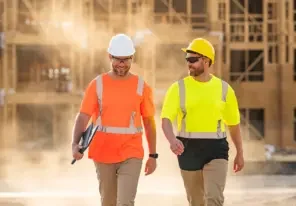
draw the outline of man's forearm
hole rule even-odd
[[[176,138],[174,132],[173,133],[173,128],[172,124],[170,120],[166,118],[163,118],[162,121],[162,129],[168,141],[170,142]]]
[[[236,148],[238,154],[239,153],[243,153],[243,149],[242,138],[240,130],[240,125],[236,125],[234,126],[228,126],[231,138]]]
[[[145,128],[146,138],[148,143],[149,153],[152,154],[156,153],[156,126],[154,117],[146,117],[144,118],[143,119],[143,123]]]
[[[79,144],[79,142],[81,138],[81,136],[85,129],[87,125],[90,118],[90,116],[85,114],[79,113],[78,113],[76,117],[72,133],[72,144]]]

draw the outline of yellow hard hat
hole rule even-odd
[[[215,51],[213,45],[207,40],[203,38],[196,38],[191,42],[187,48],[182,48],[182,51],[186,52],[190,51],[195,52],[208,58],[212,61],[212,65],[214,63],[215,55]]]

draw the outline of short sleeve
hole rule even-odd
[[[96,90],[96,79],[95,79],[90,82],[85,91],[84,95],[80,108],[80,112],[91,116],[98,110],[98,102]]]
[[[171,85],[167,91],[164,99],[161,113],[161,117],[162,119],[165,118],[169,119],[172,122],[174,122],[177,116],[179,108],[180,108],[179,95],[178,82],[175,82],[175,83]]]
[[[223,119],[226,125],[233,126],[231,125],[236,125],[240,123],[240,114],[237,99],[235,93],[233,89],[229,84],[228,86],[228,90],[226,98],[226,102],[225,107],[223,111]]]
[[[142,117],[151,117],[155,116],[155,105],[153,99],[153,93],[151,88],[145,81],[144,86],[143,95],[143,99],[140,106],[140,110]]]

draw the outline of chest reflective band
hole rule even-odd
[[[141,128],[143,127],[135,127],[135,123],[134,118],[135,120],[136,111],[132,111],[130,119],[129,127],[121,127],[103,126],[102,123],[102,116],[103,108],[102,103],[103,103],[102,99],[103,95],[103,86],[102,77],[100,74],[96,79],[96,90],[98,98],[99,108],[99,112],[96,124],[98,126],[98,130],[97,131],[108,133],[119,134],[132,134],[141,133],[143,129]],[[136,91],[138,95],[142,96],[144,87],[144,80],[139,77],[138,78],[137,91]]]
[[[225,138],[226,136],[226,132],[222,132],[221,129],[221,121],[223,120],[218,120],[217,125],[217,131],[215,132],[186,132],[186,120],[185,120],[187,113],[185,105],[186,97],[185,84],[183,79],[182,79],[178,81],[179,90],[180,102],[180,106],[183,114],[181,122],[181,129],[178,133],[178,136],[186,138],[201,139],[218,139]],[[225,81],[221,80],[222,86],[222,92],[221,90],[222,96],[222,101],[226,102],[226,98],[228,89],[228,85]]]

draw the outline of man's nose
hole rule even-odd
[[[119,66],[123,67],[125,64],[123,60],[121,60],[119,64]]]

